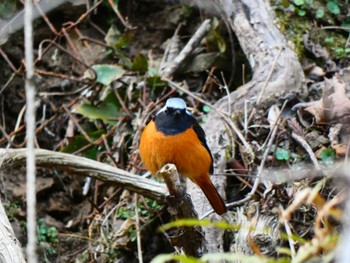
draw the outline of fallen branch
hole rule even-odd
[[[164,204],[165,198],[168,194],[168,190],[164,184],[130,173],[118,168],[86,158],[64,153],[55,152],[41,149],[36,149],[35,151],[37,167],[43,167],[55,169],[61,169],[80,176],[89,177],[122,186],[124,188],[155,200]],[[2,172],[6,169],[10,168],[21,167],[25,166],[26,160],[25,149],[7,149],[9,150],[0,149],[0,172]]]

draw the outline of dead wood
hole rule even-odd
[[[133,174],[109,165],[86,158],[64,153],[55,152],[41,149],[35,149],[36,159],[36,163],[37,167],[43,167],[55,169],[61,169],[70,173],[85,177],[89,177],[122,186],[124,188],[158,201],[158,202],[163,203],[169,192],[164,184]],[[4,172],[8,168],[14,169],[16,167],[24,166],[26,162],[26,149],[9,149],[7,150],[1,149],[0,154],[0,172]]]
[[[169,190],[169,195],[167,198],[167,206],[168,212],[172,215],[173,219],[197,218],[197,214],[194,209],[190,196],[186,193],[186,189],[182,184],[181,179],[174,164],[166,164],[158,172],[164,180]],[[206,249],[205,248],[205,244],[201,227],[183,227],[177,228],[167,234],[172,245],[183,251],[186,255],[200,257]]]
[[[0,262],[5,263],[14,263],[12,262],[20,263],[25,262],[25,260],[22,251],[21,246],[15,235],[11,225],[8,219],[2,204],[1,199],[0,201],[0,241],[1,239],[0,246]]]

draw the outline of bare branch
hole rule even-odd
[[[99,180],[116,184],[122,186],[126,189],[140,194],[158,201],[158,202],[162,203],[168,194],[168,190],[164,184],[148,179],[142,177],[125,171],[111,166],[107,164],[101,163],[90,159],[69,154],[39,149],[35,149],[37,167],[44,167],[54,169],[61,169],[73,174],[86,177],[91,177]],[[0,149],[0,172],[8,168],[22,167],[25,163],[25,149],[10,149],[6,150]]]
[[[27,167],[26,173],[27,183],[26,195],[27,207],[27,235],[28,239],[27,248],[27,254],[28,262],[33,263],[37,263],[36,244],[36,192],[35,185],[36,177],[35,154],[34,150],[35,136],[35,92],[34,76],[33,41],[33,30],[32,21],[33,19],[32,0],[25,0],[24,21],[25,49],[26,78],[25,82],[26,100],[26,133],[27,141],[26,145],[27,149],[27,157],[26,161]]]

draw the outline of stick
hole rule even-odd
[[[86,158],[68,154],[39,149],[35,149],[36,159],[36,163],[38,167],[43,167],[55,169],[61,169],[73,174],[86,177],[91,177],[102,181],[109,182],[119,185],[126,189],[148,197],[158,202],[163,203],[168,193],[166,186],[153,180],[144,178],[140,176],[130,173],[118,168]],[[7,149],[9,150],[0,149],[0,172],[8,168],[23,167],[25,163],[25,149]]]

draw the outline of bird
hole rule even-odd
[[[140,140],[139,151],[141,159],[147,170],[156,176],[158,171],[167,163],[174,163],[180,175],[188,178],[201,188],[215,212],[220,215],[227,213],[227,208],[222,198],[211,181],[210,176],[213,172],[213,158],[210,150],[207,144],[205,132],[198,122],[186,108],[185,100],[175,97],[167,100],[165,106],[159,110],[151,121],[147,124],[142,133]]]

